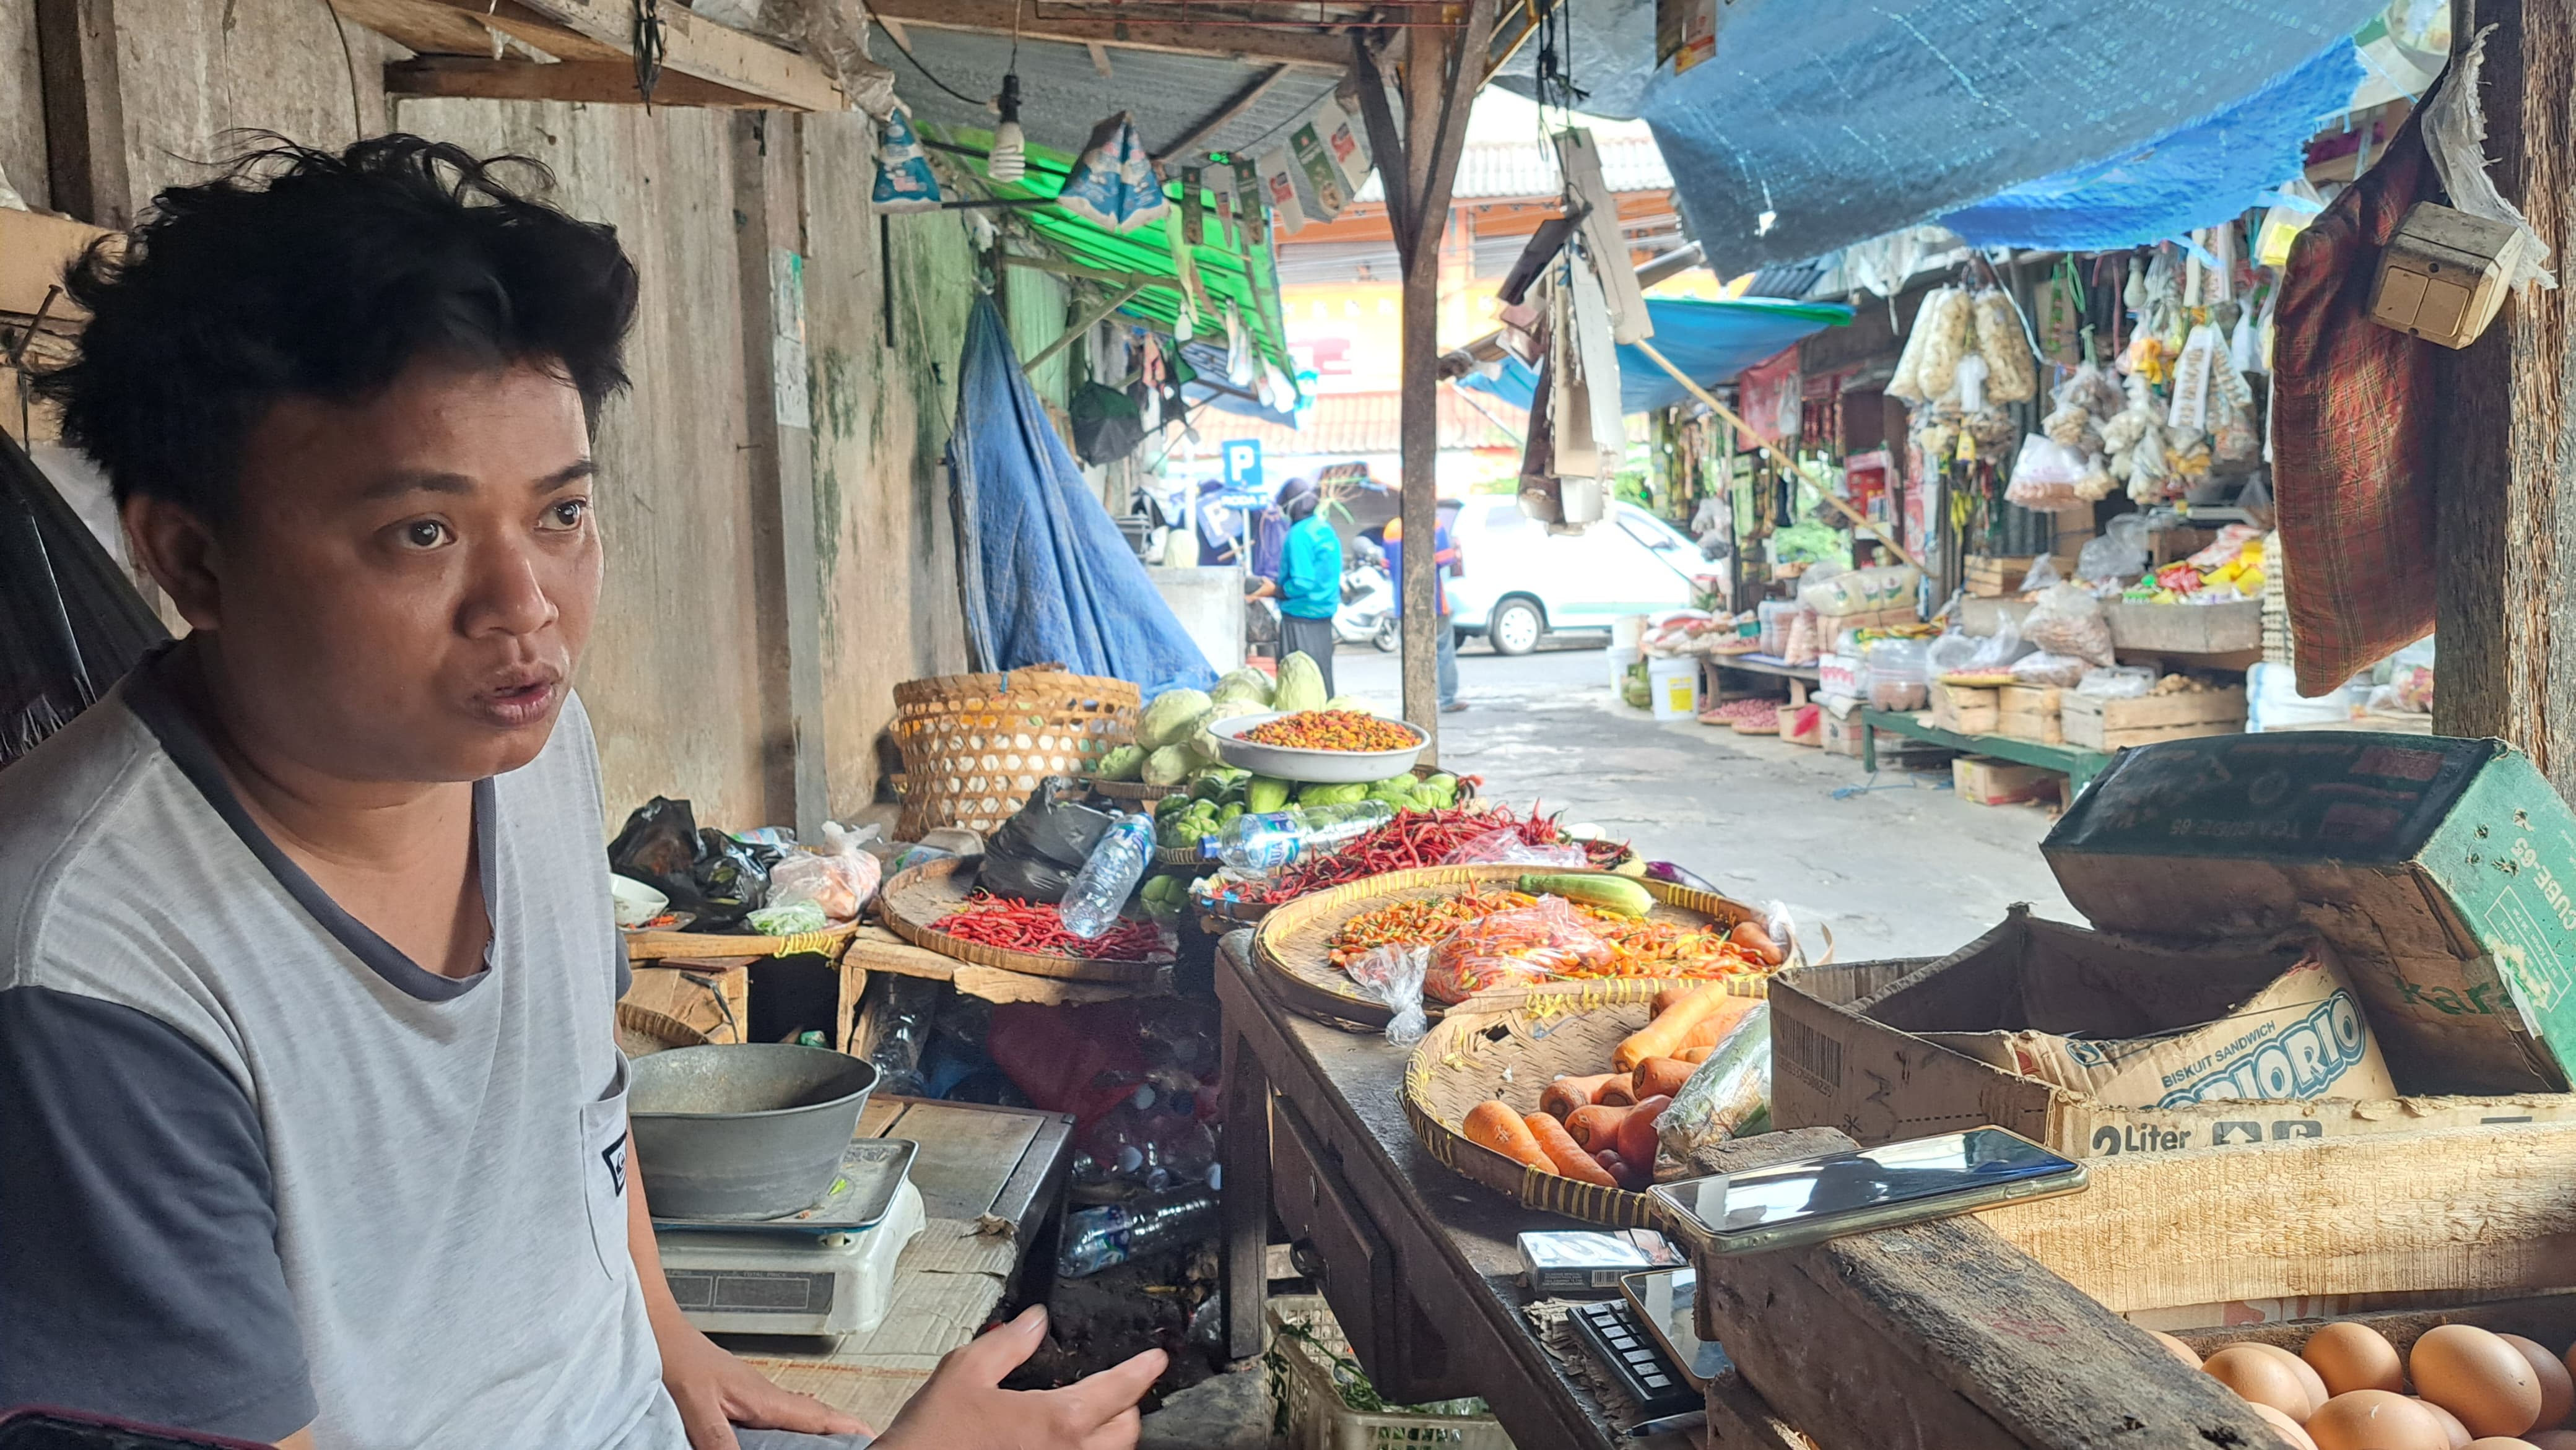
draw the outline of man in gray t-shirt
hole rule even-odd
[[[637,278],[612,235],[508,190],[505,173],[453,148],[388,135],[336,155],[284,149],[210,184],[165,192],[117,260],[84,260],[68,290],[91,314],[78,359],[38,383],[112,482],[135,553],[191,629],[0,778],[0,1410],[36,1403],[191,1431],[326,1450],[723,1450],[866,1443],[857,1421],[774,1386],[685,1324],[660,1273],[625,1122],[626,1067],[611,1032],[624,971],[606,892],[601,789],[588,719],[570,690],[602,583],[589,429],[616,388]],[[1159,1351],[1059,1392],[999,1389],[1044,1330],[1030,1314],[956,1352],[877,1446],[1130,1446]]]

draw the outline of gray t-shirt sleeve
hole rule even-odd
[[[171,1428],[274,1442],[311,1423],[317,1410],[276,1240],[277,1223],[260,1120],[240,1084],[200,1049],[158,1019],[118,1003],[22,984],[0,991],[0,1408],[39,1403]]]

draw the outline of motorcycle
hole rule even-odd
[[[1395,596],[1392,582],[1382,565],[1362,563],[1344,572],[1341,591],[1343,602],[1332,621],[1338,643],[1369,643],[1382,652],[1394,652],[1400,644],[1400,621],[1394,613]]]

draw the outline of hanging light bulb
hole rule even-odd
[[[1025,174],[1025,136],[1019,120],[1020,91],[1016,72],[1005,75],[998,101],[1000,117],[988,159],[987,173],[994,182],[1018,182]]]

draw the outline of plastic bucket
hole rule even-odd
[[[1641,647],[1643,636],[1649,624],[1649,615],[1640,613],[1620,616],[1613,621],[1611,644],[1612,652],[1625,651],[1633,661]]]
[[[1633,644],[1625,647],[1614,644],[1606,650],[1607,660],[1607,678],[1609,686],[1615,697],[1623,690],[1629,670],[1635,665],[1640,656],[1640,651]]]
[[[1653,716],[1659,720],[1688,720],[1696,717],[1699,672],[1697,659],[1692,657],[1677,658],[1655,658],[1648,662],[1649,701]]]

